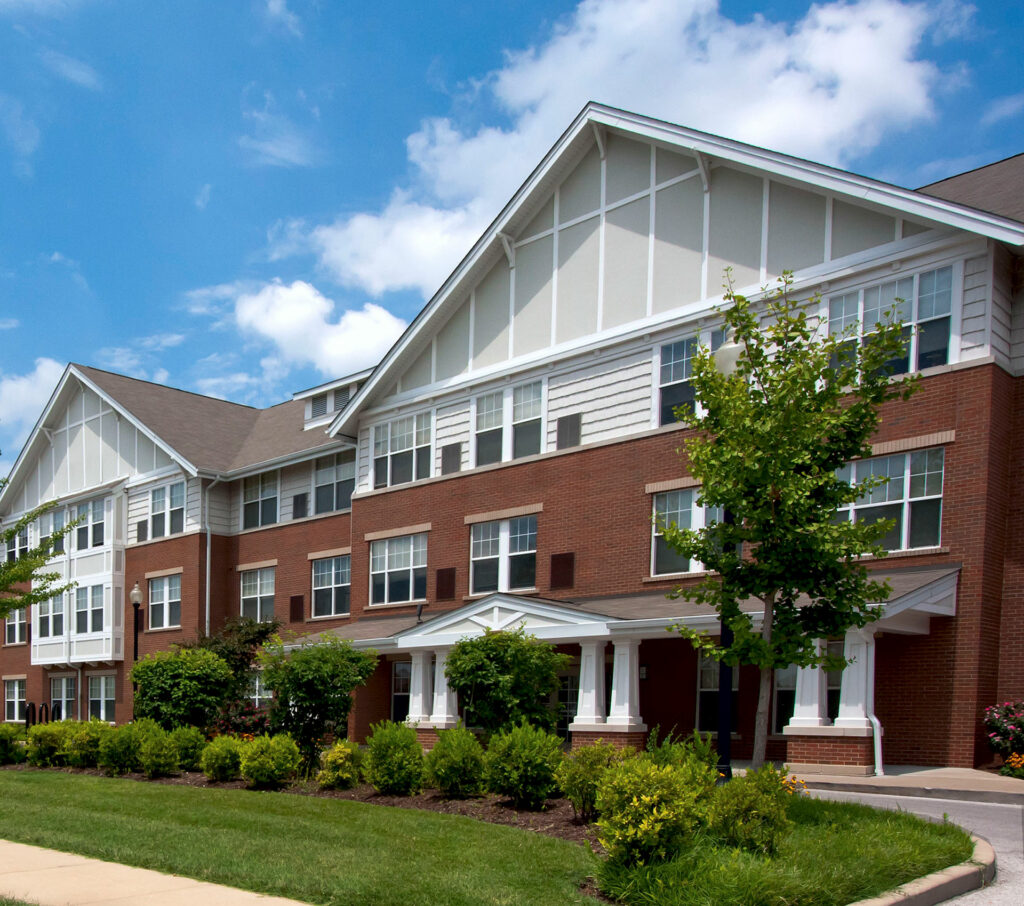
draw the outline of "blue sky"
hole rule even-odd
[[[109,0],[0,0],[0,474],[7,471],[67,361],[78,361],[259,406],[283,400],[292,392],[368,366],[386,349],[586,101],[597,100],[914,187],[1024,150],[1024,22],[1016,3],[876,0],[842,3],[619,0],[351,4],[311,0],[152,3]]]

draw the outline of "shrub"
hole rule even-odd
[[[479,795],[483,789],[484,767],[484,752],[480,743],[472,732],[462,726],[440,731],[436,744],[426,756],[425,763],[428,782],[448,798],[461,799]]]
[[[1007,701],[1000,705],[992,705],[984,711],[984,721],[988,734],[989,745],[994,751],[1006,757],[1015,753],[1024,753],[1024,701]]]
[[[114,776],[136,771],[140,769],[139,758],[142,735],[134,725],[128,724],[114,728],[103,734],[100,740],[97,762],[99,768],[109,775]]]
[[[214,732],[219,735],[255,736],[268,734],[270,730],[269,710],[265,707],[258,707],[249,699],[229,700],[224,703],[212,725]]]
[[[42,767],[64,765],[66,757],[65,744],[72,727],[59,721],[45,724],[38,724],[28,729],[27,736],[26,759],[29,764]]]
[[[702,734],[696,730],[686,739],[677,738],[671,730],[659,741],[659,728],[655,725],[648,736],[645,754],[652,762],[660,766],[672,765],[679,766],[696,761],[716,770],[719,760],[713,744],[711,734]]]
[[[227,663],[212,651],[201,649],[182,649],[149,654],[131,668],[131,678],[137,685],[135,696],[135,714],[140,718],[151,718],[168,730],[178,726],[208,727],[216,715],[232,682],[232,672]]]
[[[209,780],[217,782],[224,782],[237,779],[239,775],[241,742],[236,738],[229,736],[221,736],[213,739],[204,749],[200,761],[201,769]]]
[[[488,788],[495,793],[509,797],[517,808],[540,809],[548,797],[557,790],[556,772],[562,759],[561,740],[554,735],[524,723],[506,732],[500,732],[492,738],[485,759],[485,774]]]
[[[597,800],[599,840],[609,853],[610,858],[628,865],[639,865],[671,858],[700,824],[701,807],[697,790],[687,786],[683,771],[671,765],[659,766],[649,758],[627,758],[607,769],[598,785]]]
[[[94,768],[98,766],[101,741],[113,730],[106,722],[95,719],[84,722],[71,723],[72,728],[68,733],[65,740],[65,757],[67,765],[78,768]]]
[[[23,743],[23,736],[20,728],[12,724],[0,723],[0,764],[19,763],[24,760],[25,749]]]
[[[301,760],[299,749],[295,742],[287,734],[279,734],[272,736],[260,736],[242,744],[240,755],[240,774],[253,787],[263,789],[279,787],[295,775]]]
[[[764,855],[771,855],[775,853],[782,838],[792,824],[787,816],[787,801],[792,794],[785,782],[787,778],[785,772],[779,772],[769,764],[756,771],[748,772],[745,776],[734,779],[716,790],[711,803],[709,824],[712,834],[726,844]]]
[[[359,782],[363,760],[363,755],[357,743],[346,740],[340,740],[324,753],[321,760],[322,767],[316,778],[317,782],[321,787],[329,789],[350,789]]]
[[[556,773],[556,779],[561,790],[572,806],[577,820],[590,823],[596,815],[596,801],[598,784],[605,771],[623,757],[623,752],[612,744],[599,740],[595,743],[574,749],[565,755]]]
[[[155,731],[150,730],[139,733],[140,743],[139,762],[142,772],[150,779],[163,776],[169,776],[178,772],[179,768],[178,747],[174,738],[165,730],[159,729]]]
[[[170,732],[170,736],[177,750],[178,761],[180,769],[186,771],[193,771],[198,770],[202,753],[207,743],[206,736],[196,727],[180,727]]]
[[[377,792],[386,795],[412,795],[419,792],[422,787],[424,770],[424,762],[422,750],[414,729],[405,724],[388,721],[383,721],[371,726],[371,734],[367,740],[368,752],[366,773],[368,780]]]
[[[1020,753],[1015,753],[1008,756],[1000,769],[1000,774],[1019,779],[1024,779],[1024,754]]]

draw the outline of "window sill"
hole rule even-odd
[[[916,557],[932,555],[946,554],[950,553],[950,548],[942,546],[937,547],[933,547],[913,549],[897,550],[889,552],[887,556],[879,557],[872,555],[864,555],[858,559],[867,562],[884,562],[899,558]]]
[[[415,600],[404,602],[392,602],[373,604],[367,604],[366,609],[371,610],[389,609],[401,607],[413,607],[421,604],[425,605],[429,603],[427,599],[413,599]]]
[[[174,626],[160,627],[154,628],[150,628],[143,630],[144,634],[159,633],[164,633],[174,631],[181,631],[182,627],[179,625]]]
[[[703,578],[712,574],[712,571],[705,571],[686,572],[663,574],[642,577],[640,582],[647,583],[670,581],[677,581],[681,579]]]
[[[22,642],[6,643],[6,641],[3,645],[4,648],[10,648],[23,647],[27,646],[28,642],[26,641],[20,641]]]
[[[314,616],[306,617],[303,622],[307,623],[320,622],[331,620],[346,620],[351,618],[351,613],[347,613],[343,614],[330,615]],[[388,606],[386,605],[375,605],[378,606]]]
[[[510,589],[506,591],[491,591],[471,594],[463,596],[463,601],[473,601],[483,599],[490,595],[499,594],[504,594],[530,596],[536,595],[540,592],[535,586],[530,588],[514,589]]]

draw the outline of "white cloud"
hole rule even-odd
[[[15,172],[20,176],[31,176],[32,170],[30,159],[38,146],[40,139],[40,131],[33,121],[26,116],[21,102],[7,94],[0,92],[0,135],[15,157]]]
[[[40,53],[40,59],[50,70],[65,80],[84,88],[94,91],[102,90],[102,80],[96,71],[86,63],[52,50],[45,50]]]
[[[4,475],[27,438],[29,432],[41,414],[64,370],[64,365],[50,358],[36,358],[33,371],[23,375],[0,374],[0,444],[11,458],[3,471]]]
[[[264,14],[269,24],[281,27],[297,37],[302,37],[301,25],[298,18],[287,6],[287,0],[266,0]]]
[[[195,207],[201,211],[206,209],[209,202],[212,188],[211,184],[206,183],[199,190],[194,200]]]
[[[144,368],[141,354],[136,350],[129,347],[105,347],[96,351],[96,360],[102,368],[136,378],[147,379],[147,372]]]
[[[85,292],[91,293],[91,289],[85,277],[81,272],[80,263],[76,260],[67,257],[58,251],[54,251],[46,259],[51,263],[66,268],[70,274],[72,279],[79,288]]]
[[[178,333],[163,333],[141,338],[138,342],[144,349],[158,351],[178,346],[185,340],[185,335]]]
[[[982,126],[990,126],[1007,119],[1011,119],[1024,112],[1024,92],[1003,97],[991,102],[979,120]]]
[[[72,7],[78,4],[81,0],[0,0],[0,14],[8,12],[24,12],[58,15],[67,11]]]
[[[933,117],[933,97],[948,76],[919,52],[928,34],[948,36],[965,17],[966,5],[946,0],[940,6],[885,0],[815,4],[795,23],[772,22],[760,14],[743,23],[721,13],[717,0],[585,0],[538,45],[506,54],[505,65],[469,86],[460,104],[476,122],[487,103],[505,112],[510,125],[464,128],[451,118],[429,118],[406,142],[414,179],[405,191],[396,191],[382,210],[349,215],[309,231],[305,245],[336,280],[374,294],[414,286],[430,294],[585,103],[592,99],[819,161],[844,165],[877,146],[884,135],[908,129]]]
[[[0,318],[0,330],[8,330],[17,328],[21,322],[15,318]]]
[[[279,110],[273,94],[267,90],[263,95],[263,103],[261,107],[244,106],[243,118],[249,122],[251,132],[238,138],[238,144],[246,153],[250,163],[263,166],[294,167],[304,167],[316,165],[320,159],[320,153],[311,137]]]
[[[125,346],[116,346],[101,348],[96,353],[96,359],[103,367],[119,373],[145,380],[152,380],[158,383],[165,383],[169,374],[166,369],[156,365],[157,354],[166,349],[178,346],[185,340],[185,335],[178,333],[162,333],[134,339]]]
[[[237,400],[240,396],[249,397],[263,384],[261,378],[252,376],[243,372],[238,372],[230,374],[198,379],[195,383],[197,390],[202,394],[222,399]]]

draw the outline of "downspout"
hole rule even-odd
[[[882,739],[883,731],[879,720],[874,712],[875,657],[876,649],[876,643],[873,630],[869,633],[864,633],[869,643],[866,647],[869,659],[868,674],[870,679],[869,694],[866,711],[868,719],[872,726],[874,762],[874,775],[880,777],[884,775],[882,748]]]
[[[209,637],[211,629],[211,592],[210,588],[211,566],[212,534],[209,517],[209,491],[223,479],[217,476],[204,490],[204,505],[203,509],[204,525],[204,530],[206,534],[205,592],[205,635]]]

